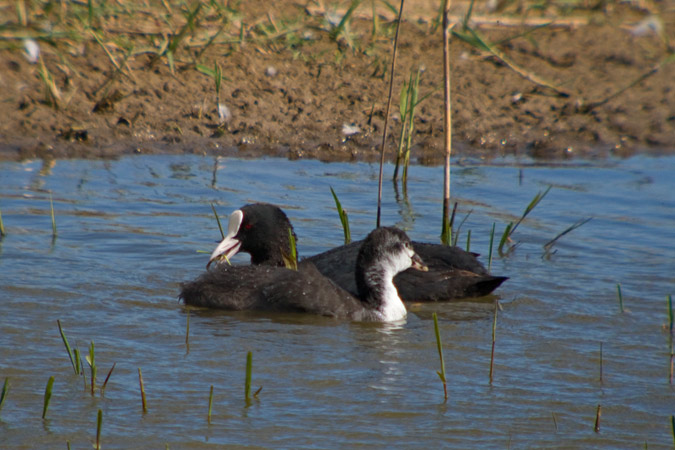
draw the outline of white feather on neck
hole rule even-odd
[[[398,293],[393,281],[395,275],[411,266],[411,256],[403,253],[397,255],[393,255],[373,267],[370,272],[379,274],[379,293],[381,296],[376,312],[380,321],[389,322],[398,321],[406,318],[407,314],[407,310]],[[411,255],[414,253],[410,251]]]

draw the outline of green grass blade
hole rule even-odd
[[[298,260],[297,255],[297,249],[295,237],[292,228],[288,227],[288,232],[290,255],[283,251],[282,254],[282,258],[284,262],[285,267],[291,270],[297,270],[297,264]]]
[[[210,391],[208,407],[208,412],[207,421],[210,426],[211,423],[212,410],[213,398],[214,387],[212,384],[210,387]]]
[[[75,361],[75,370],[77,375],[79,375],[83,374],[83,364],[81,358],[80,352],[78,348],[75,348],[73,353]]]
[[[347,212],[343,209],[341,204],[336,193],[331,186],[330,190],[334,199],[335,203],[339,216],[343,229],[344,237],[344,241],[345,245],[351,243],[351,236],[348,217]]]
[[[667,299],[668,310],[669,320],[669,330],[672,335],[674,328],[674,313],[673,309],[672,296],[668,294]]]
[[[536,194],[532,200],[528,205],[520,218],[510,230],[510,235],[514,232],[517,227],[527,216],[540,202],[548,193],[551,189],[553,185],[549,185],[549,187],[542,193],[541,191]]]
[[[0,209],[0,238],[1,238],[7,235],[6,234],[2,218],[2,214]]]
[[[513,226],[513,222],[510,222],[506,227],[503,233],[498,247],[498,251],[501,253],[503,250],[504,245],[505,245],[508,240]]]
[[[248,350],[246,361],[245,387],[245,400],[248,405],[251,400],[251,387],[252,365],[252,352]]]
[[[116,365],[116,362],[115,362],[108,373],[105,379],[103,384],[100,389],[101,393],[101,395],[103,395],[105,388],[113,372]]]
[[[139,380],[139,384],[141,393],[142,407],[143,414],[147,414],[147,407],[146,396],[145,392],[144,385],[141,368],[139,366],[138,370]]]
[[[434,322],[434,328],[439,356],[441,368],[437,373],[443,384],[444,392],[444,398],[446,402],[448,397],[447,392],[447,385],[445,367],[443,355],[442,346],[439,328],[438,323],[437,314],[434,312],[432,315]]]
[[[620,310],[621,313],[624,313],[624,309],[623,302],[621,286],[620,284],[617,284],[617,294],[619,302]]]
[[[92,339],[89,349],[89,354],[85,357],[90,367],[91,373],[91,394],[93,397],[95,389],[97,370],[95,360],[95,349],[94,342]]]
[[[50,201],[51,217],[53,236],[52,234],[53,238],[56,238],[57,234],[57,230],[56,226],[54,209],[53,204],[52,194],[50,191]]]
[[[496,335],[497,315],[499,307],[498,302],[495,302],[495,306],[493,322],[492,327],[492,345],[490,365],[489,376],[489,383],[491,386],[493,382],[494,364],[494,358],[496,342]]]
[[[190,308],[187,308],[186,332],[185,341],[186,346],[189,348],[189,340],[190,320]]]
[[[10,378],[6,377],[4,383],[2,391],[0,394],[0,411],[1,411],[8,394],[9,390],[9,379]]]
[[[216,219],[220,231],[221,237],[221,239],[224,239],[225,235],[223,231],[222,225],[213,203],[211,203],[212,210]]]
[[[98,408],[97,419],[97,427],[96,438],[96,442],[95,446],[96,450],[100,450],[101,448],[101,443],[100,445],[101,440],[102,418],[102,410]]]
[[[467,239],[466,248],[466,252],[470,252],[471,234],[471,230],[469,229],[467,233]]]
[[[549,250],[560,238],[572,231],[578,228],[588,222],[592,219],[590,216],[589,218],[583,219],[575,223],[566,229],[544,245],[545,250]]]
[[[488,268],[487,270],[489,274],[491,267],[493,252],[493,246],[495,230],[496,223],[494,221],[493,223],[492,230],[491,230],[489,247],[488,264]]]
[[[43,408],[42,416],[43,420],[46,416],[52,395],[52,390],[54,382],[54,376],[51,376],[49,379],[45,389]]]
[[[78,374],[78,369],[76,363],[74,359],[74,355],[72,351],[64,331],[63,332],[62,326],[59,319],[57,319],[57,323],[61,337],[68,353],[68,355],[75,373]]]
[[[339,23],[331,32],[331,39],[337,39],[344,30],[351,17],[356,9],[360,4],[362,0],[352,0],[350,6],[343,17]]]

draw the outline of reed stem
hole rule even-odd
[[[495,352],[496,340],[496,328],[497,320],[498,306],[498,302],[495,302],[495,307],[492,328],[492,342],[491,357],[489,375],[489,384],[492,385],[493,381],[494,356]]]
[[[594,427],[594,431],[599,434],[600,428],[601,408],[601,406],[602,405],[598,404],[596,412],[596,415]]]
[[[404,0],[401,0],[399,10],[392,54],[392,58],[390,76],[390,81],[388,97],[385,113],[383,135],[380,153],[380,160],[378,186],[377,214],[376,223],[376,227],[379,228],[381,221],[381,209],[382,189],[383,169],[389,116],[393,94],[393,88],[395,71],[398,40],[402,16],[404,4]]]
[[[450,45],[451,28],[449,24],[449,12],[451,0],[443,0],[442,5],[443,14],[442,21],[444,83],[444,148],[445,152],[444,173],[444,182],[442,220],[441,240],[444,244],[449,246],[451,242],[451,226],[449,225],[450,191],[450,181],[451,171],[450,162],[452,147],[451,85]]]
[[[56,226],[54,209],[53,204],[53,200],[51,190],[50,192],[50,205],[51,215],[52,229],[53,233],[52,236],[54,240],[57,236],[57,230]]]

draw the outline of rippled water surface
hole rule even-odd
[[[675,412],[675,395],[669,379],[671,356],[666,297],[675,291],[675,158],[648,158],[542,166],[527,161],[469,162],[453,167],[452,194],[459,205],[456,224],[468,215],[459,232],[458,244],[464,247],[471,229],[471,247],[486,264],[492,224],[499,236],[508,222],[517,219],[537,192],[554,187],[513,234],[514,249],[506,256],[495,255],[491,272],[512,277],[490,298],[450,304],[411,305],[407,323],[395,326],[351,323],[296,315],[263,315],[192,310],[189,316],[189,349],[185,342],[188,311],[177,301],[178,283],[200,275],[219,234],[211,209],[213,203],[224,221],[231,211],[248,202],[265,201],[282,205],[296,226],[299,253],[309,255],[342,244],[342,232],[329,189],[332,185],[349,214],[353,237],[363,237],[375,224],[377,166],[309,161],[219,159],[190,156],[135,156],[113,161],[0,162],[0,209],[6,233],[0,244],[0,383],[9,378],[9,390],[0,413],[0,440],[5,448],[90,448],[95,441],[97,410],[102,410],[102,447],[116,448],[200,448],[213,444],[244,448],[534,448],[673,448],[671,417]],[[383,223],[402,225],[413,239],[438,242],[443,168],[414,167],[407,198],[398,198],[389,180],[384,183]],[[99,387],[116,362],[103,395],[90,396],[81,377],[75,376],[58,330],[59,318],[72,346],[86,354],[93,340]],[[448,379],[449,400],[444,403],[431,313],[438,312]],[[243,400],[246,352],[253,352],[253,389],[263,389],[249,405]],[[495,298],[501,303],[496,332],[494,382],[488,383]],[[574,223],[587,218],[592,220],[561,238],[546,256],[542,246]],[[45,387],[50,376],[56,378],[46,419],[41,419]],[[149,411],[142,413],[138,368],[143,376]],[[53,198],[58,237],[52,240],[50,191]],[[207,420],[210,385],[214,387],[211,424]],[[616,290],[621,283],[625,312],[621,313]],[[602,406],[598,432],[593,431],[598,404]]]

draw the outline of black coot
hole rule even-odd
[[[355,280],[357,295],[353,295],[336,285],[322,274],[308,261],[301,262],[297,271],[275,266],[233,266],[221,264],[207,271],[195,280],[182,285],[180,297],[186,304],[191,305],[232,310],[262,310],[286,312],[300,312],[361,321],[396,321],[406,317],[406,309],[393,283],[393,279],[396,274],[406,269],[427,270],[426,266],[415,252],[409,239],[403,231],[393,227],[382,227],[371,232],[360,247],[355,265],[350,265],[352,276]]]
[[[429,270],[425,272],[407,270],[394,277],[394,283],[402,300],[409,302],[426,302],[458,300],[463,298],[484,296],[492,292],[508,278],[490,275],[474,254],[455,247],[427,243],[413,242],[413,249],[427,264]],[[275,205],[260,203],[247,205],[233,212],[230,218],[227,235],[212,253],[209,264],[216,260],[229,258],[240,251],[250,253],[251,263],[256,265],[287,266],[291,255],[289,239],[289,230],[295,235],[291,224],[284,212]],[[358,293],[353,271],[361,241],[341,246],[320,254],[307,258],[322,274],[332,280],[341,287],[354,295]]]

